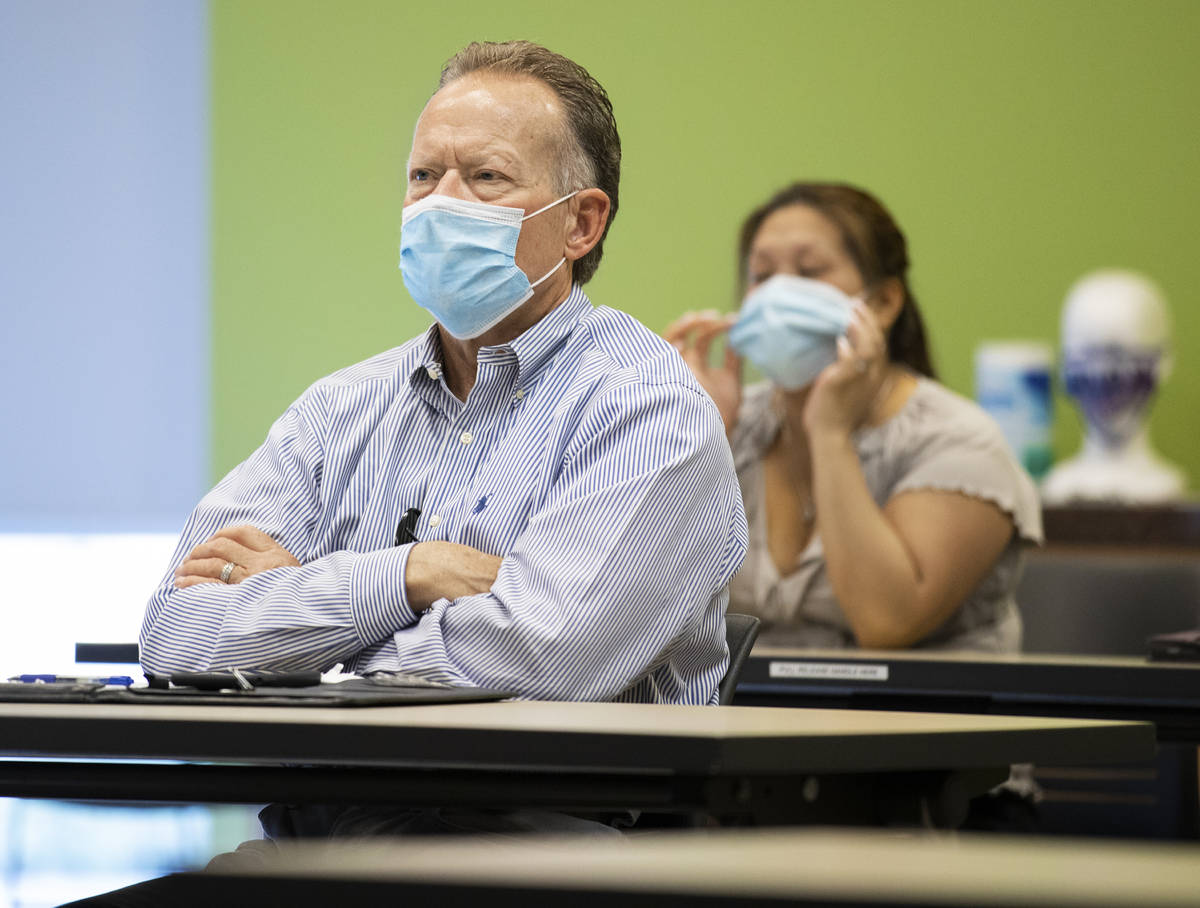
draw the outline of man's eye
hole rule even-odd
[[[497,177],[496,173],[489,171],[481,171],[476,176],[477,179],[484,181],[494,181]]]
[[[415,169],[410,174],[410,182],[425,182],[429,177],[429,171],[421,169]]]

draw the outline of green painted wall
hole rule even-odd
[[[1177,371],[1155,407],[1154,433],[1159,446],[1200,484],[1200,446],[1194,443],[1200,399],[1200,316],[1193,304],[1200,262],[1193,248],[1200,201],[1200,54],[1200,3],[1195,0],[793,0],[789,2],[477,2],[213,0],[214,469],[219,476],[258,445],[274,417],[315,378],[407,339],[428,323],[405,293],[396,265],[404,166],[412,127],[445,58],[471,39],[530,38],[579,60],[608,88],[625,145],[621,205],[600,272],[588,289],[594,300],[629,310],[657,331],[683,309],[732,306],[734,236],[741,217],[774,189],[798,177],[847,180],[873,190],[892,208],[911,241],[916,292],[922,301],[942,376],[956,390],[972,393],[972,352],[981,338],[1056,338],[1060,302],[1075,277],[1098,266],[1142,269],[1162,283],[1172,304],[1178,342]],[[1058,412],[1057,450],[1072,452],[1079,436],[1075,414],[1064,405]]]

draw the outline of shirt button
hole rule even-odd
[[[440,525],[441,521],[441,517],[438,515],[432,515],[428,522],[430,527],[435,528]]]
[[[473,438],[472,433],[464,431],[459,437],[460,442],[465,445],[472,443]]]
[[[525,394],[524,389],[517,389],[513,396],[515,400],[522,400]]]

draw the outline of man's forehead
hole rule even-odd
[[[429,101],[418,119],[414,133],[414,150],[423,137],[447,133],[488,134],[515,142],[555,138],[563,126],[563,108],[555,92],[542,81],[528,76],[485,72],[468,74],[441,88]]]

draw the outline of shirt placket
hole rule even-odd
[[[452,539],[462,517],[464,494],[471,487],[490,446],[494,442],[488,429],[495,426],[503,408],[507,408],[516,372],[515,359],[507,358],[491,361],[480,358],[477,380],[465,404],[459,406],[455,412],[447,414],[448,420],[431,475],[426,505],[420,523],[425,529],[424,539]]]

